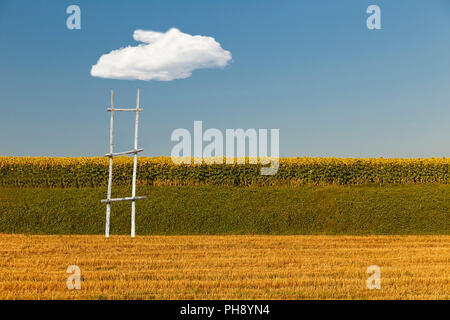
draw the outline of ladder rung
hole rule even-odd
[[[144,149],[140,148],[142,149],[136,149],[128,151],[116,153],[112,153],[111,155],[111,153],[105,154],[106,157],[110,157],[115,156],[127,154],[135,154],[143,151]]]
[[[146,196],[137,196],[135,197],[131,197],[117,198],[105,199],[101,200],[101,203],[120,202],[118,201],[132,201],[146,199]]]
[[[125,108],[107,108],[107,110],[108,112],[113,111],[127,111],[132,112],[139,111],[139,112],[143,111],[143,108],[135,108],[131,109]]]

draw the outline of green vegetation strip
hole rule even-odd
[[[138,163],[137,180],[138,184],[151,186],[210,185],[245,186],[264,186],[283,185],[288,186],[311,185],[328,185],[394,184],[417,183],[450,183],[450,159],[443,158],[415,159],[388,159],[292,158],[280,158],[278,173],[272,176],[261,175],[261,164],[249,164],[247,159],[247,164],[191,164],[175,165],[169,157],[159,157],[151,158],[141,157]],[[35,187],[100,187],[108,185],[108,158],[102,158],[0,157],[0,186]],[[113,180],[116,185],[131,185],[133,162],[132,157],[116,157],[114,161]]]
[[[138,195],[147,195],[148,199],[137,202],[136,226],[138,235],[213,234],[296,234],[365,235],[374,234],[397,235],[450,234],[450,184],[404,184],[394,185],[332,186],[276,187],[172,186],[161,187],[138,186]],[[105,206],[99,202],[106,195],[106,188],[0,188],[0,233],[62,234],[104,234]],[[124,203],[112,203],[111,234],[129,234],[130,224],[130,202]],[[130,187],[119,186],[114,188],[113,196],[129,196]]]

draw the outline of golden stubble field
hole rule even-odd
[[[10,235],[2,234],[0,238],[0,299],[449,299],[450,263],[450,236],[139,236],[133,239],[127,236],[111,236],[108,240],[101,236],[72,236]],[[381,290],[369,290],[366,286],[366,268],[371,265],[378,265],[381,269]],[[69,276],[66,272],[68,265],[78,265],[81,270],[81,290],[67,290],[66,281]]]

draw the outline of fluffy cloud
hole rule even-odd
[[[191,76],[193,71],[197,69],[224,67],[231,61],[232,57],[230,52],[223,49],[219,43],[212,37],[202,36],[198,35],[194,36],[181,32],[177,28],[173,28],[164,33],[152,31],[140,30],[135,30],[133,37],[135,40],[143,43],[136,46],[129,46],[115,50],[101,56],[97,63],[91,68],[91,75],[96,77],[116,79],[137,80],[148,80],[169,81],[175,79],[182,79]]]

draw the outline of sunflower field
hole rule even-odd
[[[204,161],[195,165],[193,158],[191,164],[175,164],[169,156],[160,157],[140,157],[138,161],[137,181],[139,185],[161,186],[168,185],[227,185],[242,186],[275,185],[329,185],[390,184],[421,183],[435,183],[448,184],[450,180],[450,158],[402,159],[372,158],[368,159],[348,158],[280,158],[277,174],[269,176],[261,175],[261,162],[252,165],[247,157],[242,165],[236,158],[233,164],[208,164]],[[109,158],[90,157],[0,157],[0,186],[31,187],[98,187],[107,185]],[[131,185],[133,162],[132,157],[114,157],[113,181],[115,185]]]

